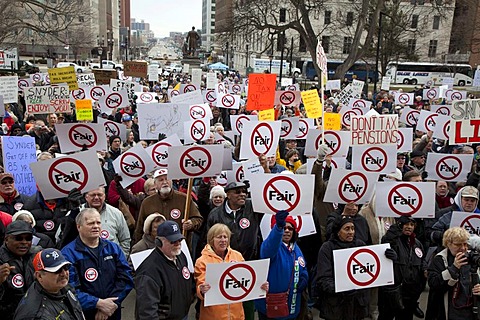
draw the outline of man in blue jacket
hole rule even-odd
[[[121,319],[121,304],[133,287],[133,281],[131,270],[119,245],[108,240],[101,239],[100,235],[101,229],[101,218],[97,210],[93,208],[84,208],[76,218],[76,223],[79,234],[77,238],[62,249],[62,253],[71,264],[69,282],[75,289],[86,319],[96,320]]]

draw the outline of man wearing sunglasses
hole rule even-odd
[[[32,262],[34,255],[42,248],[38,247],[32,247],[33,230],[29,223],[19,220],[10,223],[7,228],[5,242],[0,249],[0,314],[2,319],[8,320],[13,319],[16,307],[34,280],[34,271]]]
[[[60,251],[56,249],[50,248],[37,253],[34,258],[33,263],[35,271],[35,280],[28,290],[27,294],[22,299],[17,308],[14,319],[51,319],[80,320],[84,319],[82,309],[73,289],[68,283],[69,279],[69,270],[71,263],[67,261]]]

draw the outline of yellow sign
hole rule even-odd
[[[323,126],[325,130],[341,130],[341,115],[337,113],[324,113],[323,121]]]
[[[75,101],[76,105],[76,119],[80,121],[93,121],[92,101],[90,99],[86,99],[84,100],[77,100]]]
[[[258,117],[259,121],[275,121],[275,109],[273,108],[265,110],[259,110],[258,113]]]
[[[70,91],[77,90],[78,88],[77,78],[76,75],[75,70],[73,66],[67,66],[69,67],[55,68],[48,69],[48,71],[51,85],[52,84],[54,84],[67,83]]]
[[[313,89],[311,90],[305,91],[301,91],[302,100],[305,107],[306,112],[308,118],[315,118],[313,119],[320,118],[322,115],[322,106],[318,94],[317,90]]]

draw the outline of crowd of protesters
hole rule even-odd
[[[366,204],[331,204],[323,201],[332,168],[332,160],[326,145],[320,145],[311,173],[306,171],[305,140],[295,139],[280,140],[276,155],[259,155],[258,160],[266,174],[314,174],[315,182],[312,210],[316,234],[299,237],[299,226],[288,212],[280,211],[273,217],[269,236],[263,239],[259,230],[263,213],[254,211],[249,195],[249,186],[256,181],[218,183],[218,177],[195,178],[192,194],[187,195],[186,181],[168,179],[168,170],[161,169],[151,173],[124,189],[121,184],[122,178],[112,165],[113,161],[131,147],[141,144],[145,147],[159,140],[141,141],[135,97],[131,97],[131,105],[108,114],[94,110],[94,122],[103,117],[126,125],[127,137],[109,136],[107,152],[97,152],[106,183],[104,187],[84,192],[74,189],[66,197],[45,200],[40,190],[29,196],[19,193],[15,186],[14,172],[0,172],[0,310],[3,319],[121,319],[122,303],[132,289],[136,290],[135,319],[186,319],[193,304],[198,319],[253,319],[256,312],[260,319],[312,319],[312,308],[318,308],[323,319],[410,319],[414,316],[429,319],[475,319],[474,308],[480,289],[475,265],[467,251],[477,254],[475,242],[469,243],[470,234],[462,228],[450,228],[452,211],[479,213],[480,145],[453,145],[432,137],[432,132],[413,131],[412,152],[397,153],[396,171],[380,177],[381,181],[429,181],[424,159],[431,153],[471,154],[472,162],[468,180],[456,183],[436,181],[434,218],[417,219],[406,216],[397,219],[377,217],[374,198]],[[262,285],[268,299],[205,307],[204,299],[211,287],[205,277],[207,263],[250,261],[270,258],[267,282]],[[333,250],[389,242],[385,256],[394,263],[394,285],[335,292]],[[75,112],[63,114],[26,114],[24,98],[20,95],[18,104],[7,104],[2,126],[4,135],[34,137],[38,161],[53,159],[60,151],[55,124],[77,122]],[[257,113],[246,109],[246,94],[242,98],[238,111],[212,106],[211,133],[205,144],[221,143],[232,151],[234,161],[239,161],[239,138],[228,134],[232,129],[230,115]],[[372,101],[372,108],[380,114],[399,114],[406,108],[429,110],[430,105],[446,102],[423,100],[420,87],[412,107],[395,103],[393,94],[387,91],[363,94],[362,98]],[[178,83],[188,83],[187,73],[161,77],[158,82],[141,81],[145,91],[156,92],[159,103],[169,103],[169,91]],[[293,107],[275,106],[275,117],[279,120],[290,117],[306,117],[304,106],[300,104]],[[335,100],[336,92],[326,91],[324,112],[340,112],[342,104]],[[131,254],[150,249],[154,250],[136,270],[132,270]],[[218,80],[228,84],[243,83],[239,73],[218,74]],[[276,294],[286,300],[286,310],[274,312],[269,304]],[[422,310],[417,302],[428,283],[429,290],[427,310]],[[194,273],[188,269],[187,254],[193,259]],[[193,200],[188,213],[184,211],[188,196]],[[188,252],[182,252],[181,241],[186,241]],[[350,158],[348,154],[345,168],[350,168]]]

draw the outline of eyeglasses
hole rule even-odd
[[[51,273],[59,275],[57,274],[60,274],[65,271],[66,272],[68,272],[70,267],[70,265],[65,265],[63,266],[58,270],[55,272],[51,272]]]
[[[295,229],[293,227],[285,226],[284,229],[286,231],[294,231]]]
[[[32,241],[33,237],[33,235],[29,234],[31,235],[15,235],[14,237],[15,241]]]
[[[14,184],[14,181],[12,179],[8,179],[6,180],[2,180],[1,183],[3,185],[10,184]]]
[[[245,194],[247,193],[246,189],[233,189],[235,190],[231,190],[236,194],[246,193]]]
[[[87,194],[88,197],[93,198],[97,198],[95,197],[101,198],[105,196],[105,194],[102,194],[99,193],[95,194]]]

